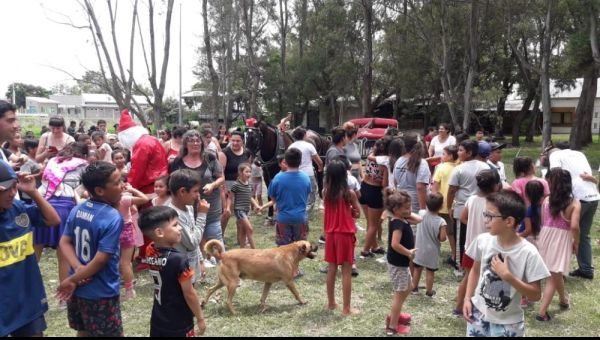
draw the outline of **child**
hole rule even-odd
[[[123,178],[127,178],[130,168],[129,164],[127,164],[127,159],[125,153],[125,151],[121,150],[114,150],[116,151],[112,151],[111,155],[112,163],[116,165],[117,169],[122,173]]]
[[[245,248],[246,242],[247,240],[251,249],[256,249],[256,247],[253,236],[253,229],[248,216],[251,206],[260,211],[260,207],[252,195],[252,189],[249,182],[251,175],[251,166],[247,163],[241,163],[238,168],[238,178],[231,188],[232,195],[229,195],[229,206],[232,206],[237,220],[238,234],[238,242],[242,248]]]
[[[57,297],[61,300],[68,300],[68,315],[70,327],[78,331],[78,337],[119,337],[123,335],[119,296],[120,281],[119,268],[119,240],[123,224],[123,220],[116,208],[121,198],[123,185],[121,175],[113,164],[99,161],[86,168],[81,177],[81,181],[91,198],[73,209],[67,220],[65,231],[60,241],[60,249],[71,268],[69,277],[61,282],[57,290]]]
[[[446,229],[447,225],[444,219],[437,214],[443,205],[443,196],[439,193],[430,193],[426,198],[427,213],[423,216],[423,220],[417,227],[416,247],[417,251],[413,262],[415,266],[413,282],[413,292],[418,292],[418,286],[423,268],[426,268],[426,296],[433,297],[436,293],[433,289],[434,276],[439,267],[438,260],[439,259],[441,242],[446,241]]]
[[[411,214],[412,208],[411,197],[408,193],[389,188],[384,189],[384,206],[391,218],[389,222],[388,241],[388,251],[387,255],[388,265],[388,270],[392,283],[394,291],[394,297],[390,313],[386,318],[386,334],[390,336],[398,334],[408,334],[410,330],[409,324],[411,320],[411,314],[401,313],[405,300],[412,290],[412,281],[409,266],[410,262],[415,258],[416,250],[414,246],[414,238],[411,223],[419,223],[423,220],[417,215]]]
[[[40,175],[42,168],[35,160],[35,155],[36,155],[39,143],[37,139],[25,139],[24,144],[24,150],[27,157],[27,161],[21,166],[20,170],[24,173],[28,173],[32,175]],[[29,204],[33,203],[31,199],[27,194],[23,193],[20,197],[25,203]],[[36,186],[38,189],[41,185],[41,176],[35,176],[36,180]]]
[[[155,182],[154,188],[156,197],[152,199],[152,206],[168,206],[171,202],[171,195],[169,190],[168,185],[169,176],[163,176],[158,178]]]
[[[515,192],[503,191],[488,196],[484,216],[485,225],[489,232],[479,235],[471,244],[465,253],[475,261],[469,275],[467,290],[463,306],[463,314],[467,322],[467,336],[475,337],[494,336],[524,336],[524,316],[520,301],[522,295],[533,301],[539,300],[541,295],[541,280],[549,276],[549,272],[535,247],[517,235],[516,230],[525,213],[525,203]]]
[[[41,337],[46,327],[44,315],[48,308],[43,281],[33,249],[33,226],[60,225],[60,218],[56,212],[37,190],[35,177],[22,174],[17,175],[7,162],[0,161],[0,243],[5,251],[0,262],[0,276],[2,280],[0,284],[0,301],[4,302],[0,311],[0,337],[12,336],[17,337]],[[29,206],[14,198],[18,190],[28,195],[37,206]],[[17,249],[16,253],[12,253],[9,249]]]
[[[91,136],[92,140],[96,147],[96,155],[97,159],[103,161],[108,162],[112,162],[112,150],[110,146],[105,141],[105,136],[104,132],[100,131],[95,131]]]
[[[251,185],[252,187],[252,196],[258,203],[261,207],[263,204],[263,200],[262,196],[263,192],[263,173],[261,164],[260,160],[255,160],[252,165]]]
[[[538,244],[540,253],[551,274],[551,279],[546,282],[542,301],[536,319],[540,321],[549,321],[551,318],[547,311],[555,292],[559,294],[559,305],[561,309],[568,309],[570,305],[569,298],[565,290],[564,276],[569,273],[570,262],[573,251],[579,249],[579,224],[581,209],[581,202],[573,197],[571,176],[569,172],[561,168],[552,168],[547,175],[550,187],[550,196],[544,200],[542,207],[542,228],[539,235]]]
[[[432,187],[431,191],[440,193],[444,198],[444,204],[440,211],[440,215],[446,222],[447,227],[446,230],[451,252],[449,258],[445,261],[456,269],[458,268],[456,260],[456,248],[455,225],[454,219],[449,213],[447,198],[448,193],[450,176],[457,165],[458,155],[458,147],[455,145],[445,146],[443,150],[442,159],[442,163],[435,168],[433,179]]]
[[[154,279],[155,289],[154,300],[151,321],[150,337],[194,337],[194,317],[196,318],[198,327],[198,335],[203,335],[206,328],[203,312],[196,292],[191,281],[195,271],[190,267],[187,255],[178,251],[176,247],[182,239],[182,227],[178,225],[178,213],[171,208],[163,206],[155,206],[142,212],[139,221],[143,233],[154,242],[148,247],[147,256],[144,262],[150,266],[150,273]]]
[[[124,184],[124,192],[119,203],[118,209],[124,221],[124,225],[120,237],[120,272],[122,276],[126,292],[123,300],[135,299],[136,295],[133,282],[134,277],[131,259],[132,259],[135,248],[135,230],[133,217],[136,206],[140,206],[149,202],[149,199],[146,195],[134,188],[129,184]]]
[[[194,271],[192,284],[205,277],[205,270],[203,258],[199,248],[202,238],[206,222],[206,215],[210,206],[205,200],[200,200],[199,194],[200,186],[200,179],[194,171],[185,169],[172,172],[169,181],[169,189],[172,194],[171,202],[168,206],[174,209],[178,215],[178,222],[182,229],[182,240],[175,247],[178,251],[187,256],[191,267]],[[198,212],[197,217],[194,219],[194,205],[196,205]],[[199,270],[200,276],[195,272]]]
[[[549,196],[549,189],[547,181],[543,179],[535,177],[536,170],[533,161],[530,157],[516,157],[513,162],[513,171],[516,179],[513,182],[511,186],[513,191],[517,193],[525,202],[528,207],[530,204],[529,200],[525,194],[525,188],[527,183],[533,180],[539,181],[544,187],[544,196]]]
[[[347,316],[359,314],[359,310],[351,308],[351,292],[352,264],[354,260],[354,248],[356,240],[356,230],[354,218],[360,218],[360,206],[355,193],[349,189],[347,180],[348,172],[345,164],[339,160],[332,160],[328,165],[325,184],[324,195],[325,210],[324,215],[324,225],[326,237],[325,252],[325,259],[329,264],[327,275],[327,286],[328,306],[329,310],[335,310],[337,306],[334,291],[338,264],[342,266],[342,276],[343,306],[342,315]]]
[[[520,236],[526,239],[533,244],[536,245],[536,241],[541,229],[541,208],[542,202],[545,196],[545,189],[542,183],[537,180],[530,180],[525,187],[525,197],[529,200],[530,204],[527,208],[526,216],[518,231],[519,235]]]
[[[460,218],[461,223],[466,225],[465,249],[481,234],[486,233],[484,215],[487,202],[487,197],[493,193],[499,191],[501,187],[501,181],[498,172],[494,169],[488,169],[480,172],[475,177],[479,191],[477,195],[471,196],[466,202]],[[468,278],[468,272],[473,266],[473,259],[466,255],[462,257],[461,266],[464,270],[465,274],[460,283],[457,294],[456,307],[453,311],[453,315],[458,316],[462,315],[462,304],[466,293]]]

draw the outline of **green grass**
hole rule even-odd
[[[358,260],[359,276],[353,280],[352,293],[352,304],[361,310],[361,315],[350,318],[343,318],[339,312],[326,311],[325,275],[318,272],[318,268],[324,263],[320,260],[306,260],[300,264],[306,275],[297,282],[299,293],[309,304],[299,307],[291,293],[281,284],[274,285],[266,303],[271,307],[264,313],[260,313],[258,308],[262,287],[262,283],[243,281],[234,300],[238,314],[232,317],[222,302],[227,293],[221,289],[220,300],[209,303],[205,310],[208,336],[384,336],[384,319],[390,308],[392,291],[385,264],[380,264],[372,260]],[[531,336],[599,336],[600,308],[600,282],[598,277],[595,281],[586,281],[579,279],[567,279],[567,289],[571,295],[572,309],[564,312],[559,311],[557,297],[549,309],[555,320],[543,324],[534,320],[538,304],[526,310],[526,335]],[[412,336],[464,336],[466,327],[462,319],[449,316],[454,304],[458,282],[448,266],[442,266],[436,275],[434,287],[438,293],[433,300],[422,295],[409,296],[403,310],[413,315]],[[122,303],[122,312],[125,334],[129,336],[148,336],[153,289],[148,273],[137,274],[137,299]],[[57,283],[55,252],[49,252],[43,259],[41,264],[51,308],[46,317],[49,326],[46,335],[51,336],[72,336],[76,333],[68,328],[66,311],[57,309],[57,303],[52,295]],[[274,228],[264,223],[262,217],[252,217],[258,248],[274,247]],[[592,235],[595,263],[600,265],[600,251],[596,241],[600,236],[600,213],[598,213],[592,228]],[[600,159],[600,149],[596,143],[585,151],[593,167],[597,169]],[[322,211],[312,222],[309,239],[315,243],[322,227]],[[507,149],[504,156],[508,174],[512,179],[511,162],[519,149]],[[524,144],[520,154],[534,156],[539,153],[539,144]],[[226,233],[227,244],[231,247],[234,239],[234,222],[232,218]],[[336,294],[341,305],[341,277],[337,278]],[[356,253],[364,240],[364,232],[359,232]],[[442,257],[446,258],[449,252],[447,243],[443,243]],[[202,297],[206,291],[207,286],[200,286],[196,289]],[[209,269],[211,284],[215,281],[215,269]],[[320,259],[323,255],[322,248],[319,252]],[[363,218],[360,225],[365,225]]]

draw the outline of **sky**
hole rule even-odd
[[[76,0],[0,0],[0,7],[2,32],[0,58],[0,98],[3,98],[10,84],[16,82],[42,86],[49,89],[57,84],[75,85],[71,77],[55,68],[64,70],[78,77],[88,70],[99,70],[98,61],[89,30],[81,30],[54,22],[70,20],[77,24],[86,24],[86,17]],[[182,84],[184,94],[197,80],[192,72],[197,60],[197,50],[202,43],[202,29],[201,1],[191,0],[176,0],[172,17],[170,59],[167,78],[166,95],[177,97],[179,89],[179,49],[180,3],[183,3],[182,18]],[[128,62],[130,19],[130,9],[132,1],[119,0],[118,18],[123,24],[117,27],[117,33],[125,38],[118,42],[127,66]],[[148,79],[140,42],[136,46],[134,72],[137,81]],[[157,40],[157,49],[162,49],[162,40],[164,36],[164,19],[155,18]],[[104,14],[102,10],[106,5],[105,1],[96,0],[99,19]],[[145,9],[147,0],[140,0],[143,21],[147,16]],[[110,37],[109,22],[105,20],[105,39]],[[145,32],[146,47],[150,36]],[[162,56],[159,56],[158,70],[162,62]]]

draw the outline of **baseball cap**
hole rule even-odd
[[[491,147],[491,151],[500,150],[498,149],[503,149],[508,145],[506,144],[502,144],[495,142],[491,142],[493,143],[489,143],[490,147]]]
[[[490,144],[484,141],[480,141],[478,144],[479,149],[478,153],[480,157],[485,158],[489,157],[489,154],[490,156],[492,150]]]
[[[4,161],[0,160],[0,191],[4,191],[12,187],[17,180],[17,176],[16,174],[10,165]]]

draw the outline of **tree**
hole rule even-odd
[[[6,98],[13,98],[13,90],[15,95],[15,105],[19,108],[26,108],[26,97],[37,97],[48,98],[48,96],[52,94],[52,92],[40,86],[33,85],[21,83],[14,83],[9,85],[5,94]]]
[[[479,9],[479,0],[471,0],[471,11],[469,23],[469,40],[467,58],[468,71],[464,91],[464,108],[463,110],[464,114],[462,128],[465,132],[469,131],[471,115],[472,94],[473,86],[476,76],[479,53],[479,42],[480,38],[479,25],[480,18]]]
[[[204,27],[204,44],[206,56],[206,61],[209,71],[212,88],[212,91],[210,111],[214,114],[215,120],[213,123],[216,127],[216,121],[218,120],[219,94],[219,77],[214,67],[213,62],[213,58],[211,40],[211,33],[209,29],[208,10],[208,0],[202,0],[202,12]]]

